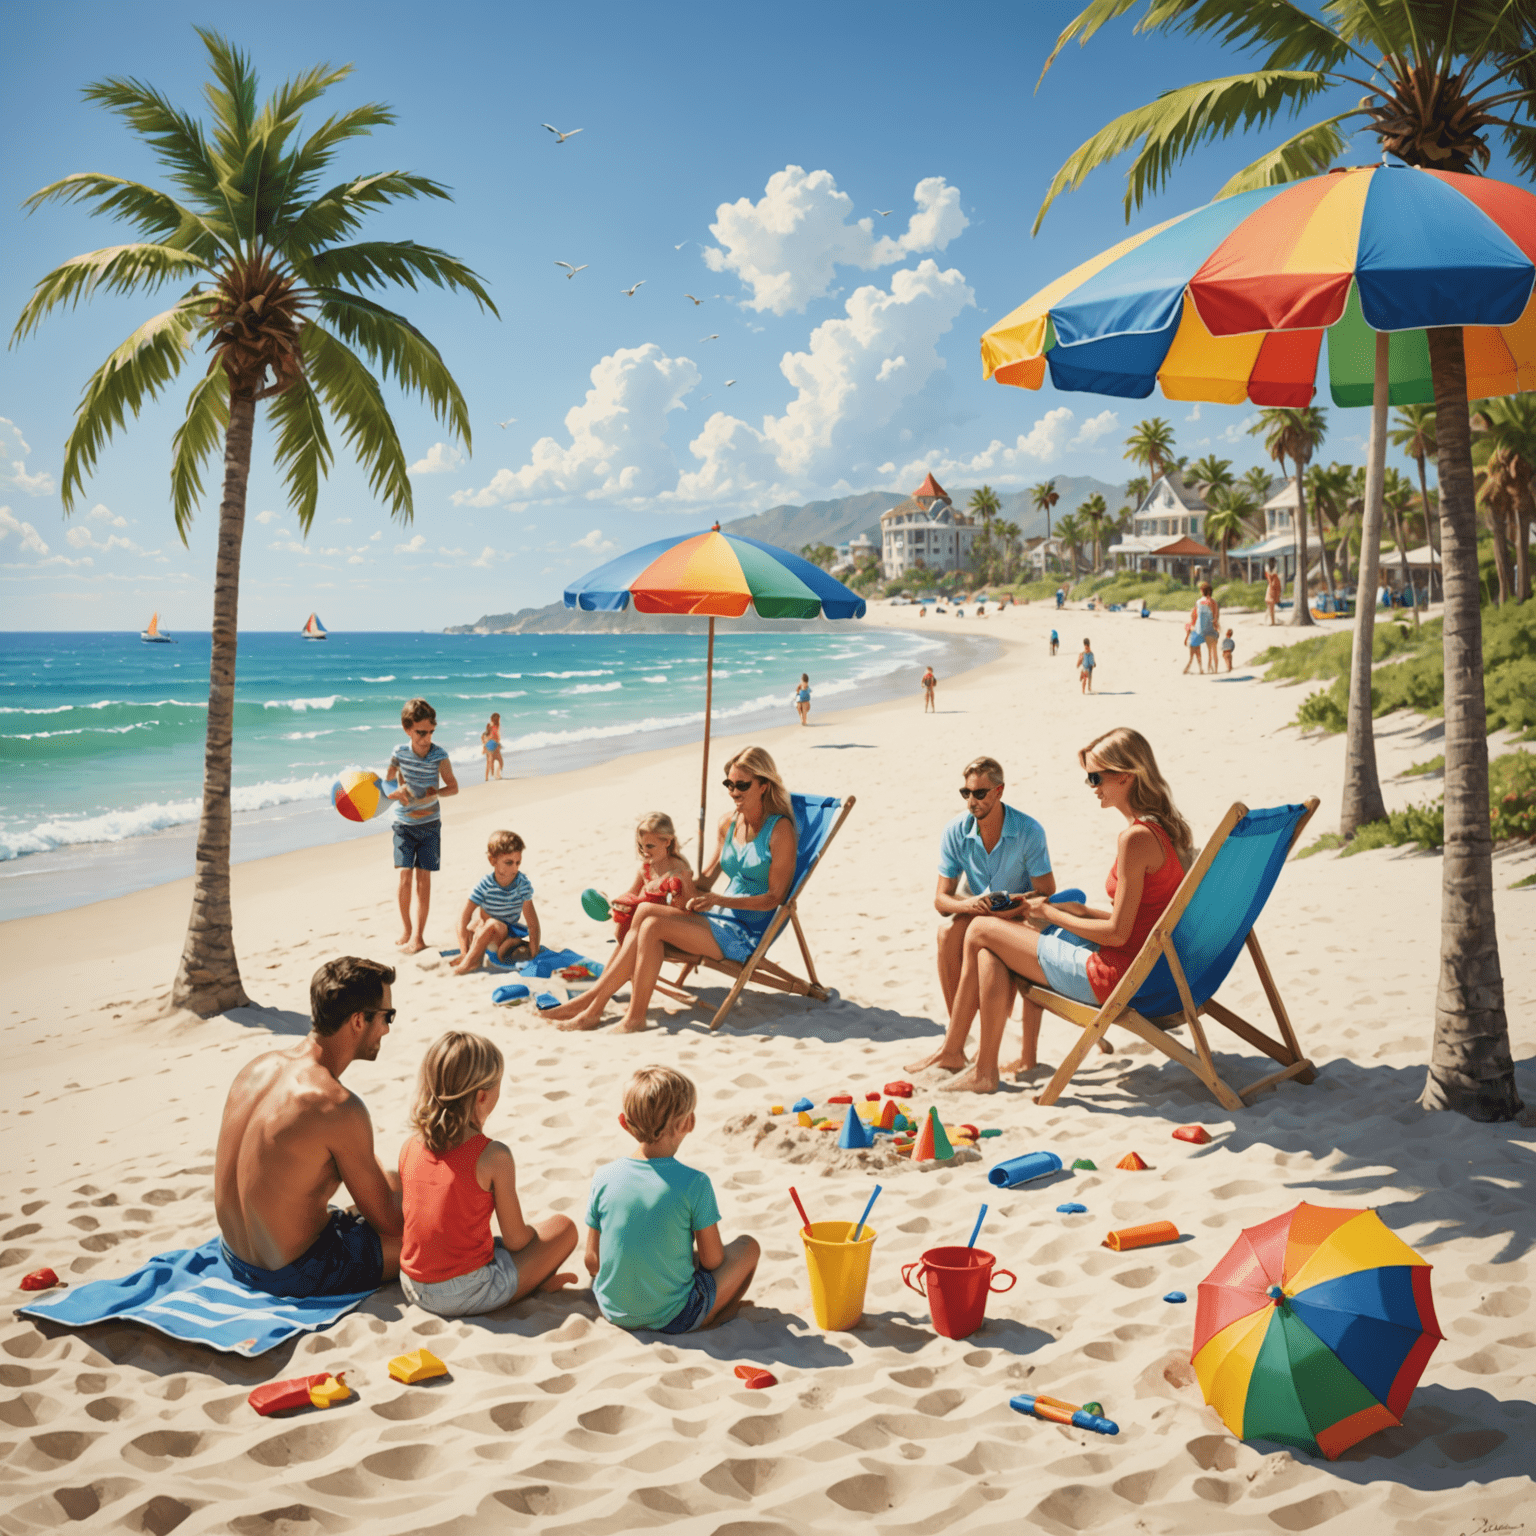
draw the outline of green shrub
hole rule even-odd
[[[1346,679],[1338,679],[1328,688],[1317,692],[1308,697],[1298,709],[1294,724],[1303,729],[1321,729],[1331,733],[1343,732],[1347,727],[1348,687]]]
[[[1443,799],[1424,806],[1410,806],[1399,812],[1391,812],[1385,821],[1376,821],[1362,825],[1344,848],[1340,857],[1346,857],[1364,851],[1413,843],[1429,852],[1444,845],[1444,820]]]
[[[1445,759],[1442,753],[1423,762],[1412,765],[1404,772],[1403,777],[1416,776],[1426,776],[1443,771]]]
[[[1536,755],[1528,752],[1509,752],[1490,761],[1490,794],[1491,832],[1495,841],[1517,838],[1536,840]]]
[[[1343,846],[1346,840],[1338,833],[1324,833],[1318,839],[1296,853],[1295,857],[1299,859],[1308,857],[1321,852],[1333,851]]]

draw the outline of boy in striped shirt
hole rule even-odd
[[[479,969],[488,950],[503,959],[516,950],[521,954],[522,943],[511,931],[514,924],[521,923],[527,930],[526,952],[530,959],[541,949],[539,920],[532,902],[533,886],[520,869],[525,843],[514,831],[494,831],[487,844],[487,857],[492,869],[473,889],[460,917],[459,932],[461,956],[451,969],[455,975]],[[472,918],[478,923],[472,931]]]
[[[400,787],[387,796],[396,802],[392,820],[394,864],[399,874],[398,897],[403,932],[396,946],[412,954],[426,948],[424,931],[430,905],[431,873],[440,869],[441,841],[440,798],[459,793],[449,754],[434,742],[436,712],[424,698],[414,698],[402,708],[401,724],[408,737],[408,746],[396,748],[382,777],[398,781]],[[417,909],[413,928],[411,907],[413,886]]]

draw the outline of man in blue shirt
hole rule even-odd
[[[941,916],[937,949],[938,970],[947,1013],[953,1006],[963,967],[965,938],[971,919],[981,915],[1021,918],[1025,908],[1018,902],[1009,910],[993,910],[992,893],[1019,896],[1030,892],[1050,897],[1057,890],[1044,830],[1036,820],[1004,802],[1004,771],[995,758],[982,756],[965,766],[961,793],[967,808],[945,827],[941,840],[935,907]],[[937,1057],[913,1065],[912,1070],[941,1063]],[[959,880],[964,876],[969,891],[959,894]]]

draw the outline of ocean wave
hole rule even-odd
[[[470,694],[455,694],[450,697],[462,700],[492,700],[511,699],[526,696],[528,690],[509,690]]]
[[[568,691],[572,695],[577,695],[597,693],[604,693],[622,689],[623,683],[616,681],[611,683],[601,684],[579,684]]]
[[[382,676],[374,677],[362,676],[361,680],[370,683],[383,683],[395,681],[397,677],[393,674],[387,674]]]
[[[77,727],[63,730],[26,733],[0,734],[0,740],[30,741],[93,734],[124,734],[131,731],[158,727],[160,723],[157,719],[120,726],[104,727]]]
[[[666,684],[670,679],[664,674],[643,676],[640,681],[650,684]]]
[[[549,671],[532,673],[532,676],[561,680],[580,677],[612,676],[614,669],[597,669],[593,670],[573,670],[553,672]]]
[[[129,700],[107,699],[85,704],[67,704],[45,707],[0,707],[0,714],[47,715],[73,711],[77,709],[94,711],[112,708],[186,708],[207,711],[207,701],[184,701],[171,699],[149,700]]]
[[[331,710],[342,696],[338,695],[329,695],[320,697],[271,700],[265,701],[263,708],[270,709],[288,708],[300,713],[309,710]]]
[[[504,679],[515,680],[520,680],[524,675],[520,672],[498,672],[494,675]]]

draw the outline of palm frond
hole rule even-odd
[[[402,284],[416,290],[418,277],[445,289],[463,289],[474,295],[482,309],[498,314],[477,273],[446,252],[411,241],[361,242],[346,246],[332,246],[312,256],[294,259],[295,270],[316,288],[345,284],[360,290]]]
[[[185,546],[195,510],[203,495],[203,470],[209,456],[220,446],[229,424],[229,376],[222,367],[214,367],[198,382],[189,395],[183,422],[174,435],[171,477],[173,515],[177,531]]]
[[[375,128],[393,125],[396,120],[393,110],[381,103],[369,103],[330,118],[314,131],[293,151],[287,174],[293,197],[312,197],[315,182],[342,144],[352,139],[368,136]]]
[[[350,77],[351,65],[335,66],[320,64],[312,67],[281,86],[268,101],[257,121],[256,132],[267,137],[274,147],[280,147],[298,126],[301,112],[331,87]],[[375,103],[357,111],[382,111],[386,113],[385,121],[394,122],[393,115]]]
[[[77,306],[81,299],[89,299],[100,287],[112,292],[154,291],[167,281],[209,271],[208,264],[195,255],[157,244],[140,243],[105,248],[69,259],[39,280],[13,331],[11,341],[13,345],[36,328],[51,311],[62,305]]]
[[[84,99],[119,113],[138,136],[143,137],[171,172],[172,180],[197,203],[210,210],[225,205],[217,171],[200,122],[174,107],[161,93],[145,83],[126,77],[110,77],[84,88]]]
[[[355,352],[317,325],[305,328],[304,341],[308,377],[340,428],[347,446],[368,472],[370,490],[388,505],[391,515],[408,522],[413,514],[413,499],[406,458],[377,379]]]
[[[231,168],[245,162],[250,152],[257,113],[257,79],[249,57],[220,34],[209,29],[196,27],[208,53],[213,78],[204,88],[204,94],[215,115],[214,142],[221,157]]]
[[[1325,172],[1347,147],[1348,139],[1336,126],[1353,113],[1344,113],[1307,127],[1232,176],[1216,194],[1216,201],[1257,188],[1284,183]]]
[[[1105,25],[1123,15],[1134,6],[1137,0],[1094,0],[1072,20],[1060,34],[1037,79],[1036,89],[1064,47],[1075,38],[1084,45]]]
[[[200,308],[208,302],[206,296],[187,296],[175,306],[141,325],[115,350],[87,381],[65,449],[61,481],[61,496],[66,512],[72,508],[103,447],[124,424],[128,412],[137,416],[145,403],[156,398],[164,387],[180,373],[193,343]]]
[[[1031,231],[1037,233],[1049,208],[1061,192],[1075,189],[1093,171],[1140,143],[1141,147],[1128,172],[1124,204],[1127,221],[1146,196],[1162,189],[1176,164],[1202,143],[1219,139],[1237,130],[1263,127],[1285,109],[1296,110],[1329,88],[1329,80],[1318,72],[1304,70],[1263,71],[1200,82],[1165,92],[1153,102],[1119,116],[1079,147],[1055,175]]]
[[[270,239],[291,258],[295,252],[310,251],[335,242],[359,228],[365,213],[404,198],[432,197],[451,201],[449,190],[432,179],[405,172],[391,171],[356,178],[333,187],[316,197],[283,226],[273,227]]]
[[[120,219],[136,227],[141,234],[173,248],[192,251],[210,261],[230,234],[202,214],[192,211],[165,192],[136,181],[98,173],[84,172],[71,174],[31,195],[21,205],[30,213],[46,202],[90,204],[90,212]]]
[[[287,492],[288,504],[295,512],[301,531],[307,534],[316,512],[320,482],[328,475],[333,457],[319,400],[308,382],[302,381],[273,399],[270,418],[276,430],[274,457]],[[315,329],[309,326],[306,336]]]
[[[319,313],[341,341],[362,351],[377,370],[394,377],[399,386],[426,399],[436,416],[469,448],[472,444],[470,424],[463,396],[434,345],[406,319],[359,295],[334,288],[315,289]]]

